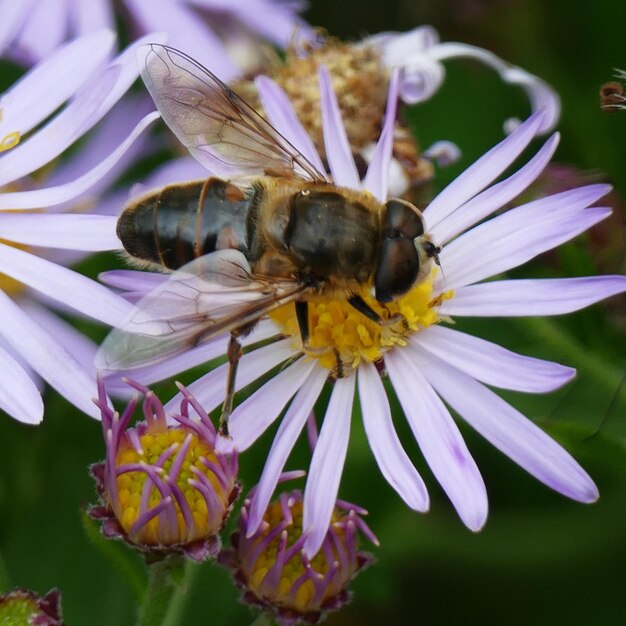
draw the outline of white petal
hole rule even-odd
[[[154,31],[164,31],[168,33],[168,44],[187,54],[217,74],[223,82],[228,82],[238,75],[239,71],[235,64],[230,60],[222,43],[215,33],[205,25],[204,19],[181,2],[172,2],[168,0],[125,0],[126,5],[145,32]]]
[[[82,1],[77,2],[74,0],[73,5],[73,29],[80,35],[98,30],[105,27],[110,28],[115,28],[115,22],[111,0],[88,0],[88,2]]]
[[[559,211],[546,202],[545,206],[523,207],[510,211],[474,228],[446,246],[440,255],[440,261],[445,273],[445,289],[453,289],[474,283],[522,265],[536,256],[569,240],[609,216],[611,212],[609,208],[595,207],[584,209],[567,208]]]
[[[358,381],[359,397],[364,426],[368,441],[382,474],[409,507],[421,512],[427,511],[429,507],[429,498],[425,484],[398,439],[393,423],[387,395],[376,368],[368,363],[361,363],[358,370]]]
[[[460,43],[450,42],[437,45],[431,51],[432,56],[439,61],[452,58],[470,58],[478,60],[495,69],[504,81],[508,83],[521,86],[526,92],[529,98],[533,111],[543,110],[545,117],[537,132],[545,133],[551,130],[557,123],[560,113],[560,99],[556,92],[544,81],[519,67],[510,64],[504,61],[491,52],[478,47]]]
[[[271,449],[267,456],[267,460],[249,508],[248,531],[248,536],[254,534],[258,528],[278,482],[288,457],[310,414],[327,378],[327,373],[322,367],[315,367],[311,372],[297,393],[283,419],[273,441]]]
[[[513,133],[486,153],[460,175],[441,192],[435,198],[423,211],[424,218],[429,229],[433,228],[446,217],[452,213],[462,204],[467,201],[490,184],[523,152],[535,135],[543,119],[543,114],[540,112],[533,115]]]
[[[481,317],[506,317],[556,315],[576,311],[616,294],[626,292],[626,277],[617,275],[556,279],[537,279],[503,280],[468,286],[458,289],[452,299],[443,303],[439,310],[441,314],[456,316]]]
[[[0,331],[15,350],[19,352],[44,379],[62,395],[89,416],[99,419],[100,413],[91,400],[97,395],[96,382],[94,378],[89,376],[68,351],[41,327],[33,321],[4,293],[0,291],[0,315],[3,321]]]
[[[29,131],[55,111],[64,102],[90,77],[104,64],[115,43],[115,34],[107,29],[75,40],[58,48],[55,52],[32,69],[0,97],[0,109],[2,113],[0,120],[0,137],[17,130],[22,135]],[[0,4],[0,15],[4,15]]]
[[[21,250],[0,244],[0,265],[4,273],[42,293],[82,313],[112,326],[120,324],[130,313],[131,305],[105,287],[82,275]]]
[[[324,173],[325,169],[311,137],[300,122],[287,95],[277,83],[265,76],[257,76],[255,82],[261,102],[271,124],[304,156],[311,162],[320,173]]]
[[[16,0],[0,0],[0,15],[2,15],[2,20],[0,20],[0,54],[5,55],[5,51],[16,35],[20,32],[24,22],[26,20],[29,13],[35,0],[22,0],[16,3]]]
[[[276,419],[288,402],[303,384],[317,363],[301,358],[272,378],[234,410],[229,421],[229,431],[235,446],[240,451],[246,450],[272,423]]]
[[[571,380],[576,375],[576,370],[559,364],[517,354],[491,342],[454,330],[440,326],[432,326],[419,332],[411,341],[416,351],[425,350],[437,356],[449,364],[480,381],[497,387],[531,393],[545,393],[559,388]]]
[[[96,121],[96,114],[102,102],[111,91],[119,76],[120,69],[112,66],[90,81],[87,89],[83,88],[80,94],[64,109],[42,128],[25,141],[0,157],[2,168],[0,172],[0,186],[18,179],[38,169],[56,157],[68,147]]]
[[[293,351],[288,340],[284,340],[279,342],[273,343],[243,355],[239,362],[236,380],[236,390],[241,389],[265,374],[269,371],[294,355]],[[204,408],[208,413],[218,406],[224,400],[228,365],[227,363],[213,370],[186,387]],[[167,412],[176,411],[182,397],[178,394],[164,406]],[[226,353],[224,348],[222,354]]]
[[[122,143],[108,156],[91,170],[73,181],[53,187],[20,192],[0,193],[0,209],[9,210],[49,207],[71,200],[89,189],[114,168],[121,158],[131,147],[137,138],[156,120],[160,117],[156,111],[144,117]],[[112,249],[122,248],[119,239],[117,243]]]
[[[434,241],[439,245],[443,245],[457,235],[486,217],[512,200],[531,184],[533,183],[550,161],[559,142],[560,136],[556,134],[549,138],[536,155],[522,168],[505,180],[490,187],[467,202],[429,231]]]
[[[339,379],[335,383],[325,415],[321,431],[313,455],[304,494],[303,509],[303,532],[308,533],[303,550],[310,559],[318,552],[329,529],[332,513],[336,504],[339,485],[345,461],[349,439],[352,410],[354,398],[355,375]]]
[[[393,69],[390,81],[386,111],[382,131],[368,167],[366,175],[363,181],[363,188],[371,192],[379,201],[384,203],[387,199],[388,193],[388,181],[393,148],[393,136],[396,120],[398,85],[398,71]]]
[[[422,355],[423,370],[429,381],[445,399],[467,422],[496,447],[527,471],[553,489],[573,499],[583,502],[594,502],[598,497],[597,488],[589,476],[565,450],[529,420],[499,397],[476,381],[436,358],[428,355]]]
[[[0,369],[2,376],[0,383],[0,408],[19,421],[28,424],[39,424],[43,418],[44,405],[38,389],[27,373],[9,353],[0,347]]]
[[[386,353],[385,360],[390,378],[411,428],[429,466],[451,501],[465,525],[475,532],[480,530],[486,522],[488,511],[487,495],[484,483],[477,467],[466,446],[460,433],[449,412],[424,378],[422,373],[406,349],[398,348]]]
[[[76,250],[95,251],[120,249],[121,245],[115,231],[117,219],[110,216],[89,215],[81,214],[58,215],[50,214],[21,214],[0,213],[0,231],[3,239],[28,245]]]
[[[332,82],[328,70],[320,64],[318,71],[320,94],[320,104],[322,117],[324,142],[327,160],[333,177],[333,181],[337,185],[355,189],[360,189],[360,180],[342,119],[340,109],[332,86]]]

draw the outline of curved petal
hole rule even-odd
[[[78,88],[104,64],[113,48],[115,41],[115,34],[107,29],[80,38],[62,46],[27,73],[0,97],[0,109],[2,113],[0,120],[0,137],[15,131],[23,135],[45,119],[78,90]],[[3,17],[2,22],[8,17],[0,4],[0,13]],[[9,0],[9,4],[18,5],[26,3]]]
[[[440,314],[453,316],[482,317],[507,317],[557,315],[576,311],[616,294],[626,292],[626,275],[601,276],[555,279],[533,279],[503,280],[468,286],[458,289],[453,298],[443,303],[439,309]]]
[[[508,178],[492,186],[475,196],[430,230],[431,237],[439,245],[443,245],[457,235],[486,217],[512,200],[534,182],[550,161],[558,145],[560,137],[557,133],[547,140],[543,146],[529,162]]]
[[[127,291],[147,292],[151,291],[168,279],[168,274],[156,272],[133,270],[110,270],[99,274],[98,279],[105,284],[115,288]]]
[[[539,112],[532,115],[514,132],[490,150],[469,167],[443,190],[435,198],[423,211],[424,218],[429,230],[433,228],[462,204],[467,201],[490,184],[523,152],[535,135],[543,120],[543,113]]]
[[[517,354],[491,342],[443,326],[432,326],[421,331],[410,340],[415,352],[426,350],[463,372],[482,382],[496,387],[531,393],[546,393],[559,388],[574,378],[577,370],[559,364]]]
[[[96,419],[100,419],[100,412],[92,402],[92,398],[97,397],[96,379],[89,376],[72,355],[43,328],[32,320],[4,293],[0,291],[0,315],[4,323],[0,326],[0,332],[6,339],[51,386],[86,414]]]
[[[315,367],[311,372],[298,391],[283,419],[275,436],[260,479],[249,507],[248,532],[248,537],[252,536],[257,530],[262,521],[267,507],[278,482],[288,457],[310,414],[327,378],[327,373],[322,367]]]
[[[399,70],[393,70],[391,75],[385,117],[380,137],[368,166],[367,172],[363,182],[363,188],[371,192],[379,201],[384,203],[387,199],[390,164],[392,158],[393,144],[393,136],[396,119]]]
[[[28,424],[39,424],[43,418],[44,406],[38,388],[18,362],[6,351],[0,347],[0,369],[3,373],[0,383],[0,409],[4,411],[19,421]]]
[[[310,136],[299,120],[288,97],[281,87],[271,79],[265,76],[258,76],[254,81],[262,104],[269,121],[297,150],[311,162],[320,173],[325,173],[325,168]]]
[[[107,157],[92,169],[76,179],[58,186],[19,192],[0,193],[0,209],[11,210],[48,207],[60,204],[78,196],[93,186],[103,177],[111,171],[145,129],[160,117],[157,112],[152,112],[143,118],[123,142]],[[113,249],[122,248],[119,239],[117,245]]]
[[[228,82],[238,75],[239,71],[235,64],[229,58],[223,45],[215,33],[204,24],[202,19],[187,6],[181,2],[172,2],[168,0],[126,0],[126,4],[136,20],[145,32],[156,30],[169,33],[168,44],[179,49],[192,57],[220,76],[221,80]]]
[[[239,362],[236,380],[236,390],[241,389],[265,374],[275,367],[294,355],[288,340],[282,340],[268,345],[243,355]],[[208,413],[216,408],[224,400],[228,365],[226,362],[186,387],[189,391]],[[166,413],[176,411],[182,398],[181,393],[177,395],[165,405]],[[224,347],[222,354],[226,353],[226,338],[224,338]],[[232,414],[230,423],[231,427],[235,413]]]
[[[567,210],[563,211],[553,210],[548,207],[548,212],[513,210],[478,226],[457,239],[444,249],[440,255],[440,261],[445,273],[445,289],[454,289],[477,282],[519,266],[541,253],[548,251],[580,234],[612,214],[609,208],[595,207],[574,211]]]
[[[50,262],[21,250],[0,244],[0,264],[2,271],[8,275],[53,299],[82,313],[112,326],[120,324],[130,313],[131,305],[102,285],[76,272]]]
[[[229,420],[229,431],[235,447],[240,451],[247,449],[267,429],[283,410],[287,403],[304,383],[316,365],[314,361],[300,359],[272,378],[234,410]]]
[[[88,3],[84,2],[75,2],[72,14],[74,31],[80,35],[93,32],[101,28],[115,28],[115,22],[111,0],[90,0]]]
[[[359,190],[361,185],[360,180],[342,119],[340,109],[332,86],[332,82],[328,70],[321,64],[318,68],[318,74],[320,93],[320,103],[322,118],[324,142],[327,160],[333,177],[333,181],[337,185]]]
[[[68,6],[69,0],[45,0],[36,3],[29,12],[28,18],[24,23],[14,42],[16,56],[27,59],[30,63],[37,62],[54,52],[68,35]]]
[[[117,221],[115,217],[107,216],[76,214],[21,214],[0,213],[0,231],[3,239],[11,241],[34,246],[89,251],[113,250],[121,248],[121,244],[115,232]]]
[[[526,92],[529,98],[533,111],[543,110],[545,115],[538,132],[545,133],[551,130],[557,124],[560,114],[560,100],[558,94],[544,81],[519,67],[510,64],[504,61],[491,52],[475,46],[460,43],[450,42],[437,45],[431,52],[433,57],[440,61],[445,59],[456,58],[471,58],[482,62],[496,70],[504,81],[508,83],[521,86]]]
[[[543,483],[566,496],[581,502],[594,502],[598,497],[598,490],[589,476],[565,450],[528,419],[492,392],[470,377],[430,355],[421,357],[422,369],[429,381],[449,404],[478,432],[506,455]]]
[[[339,485],[347,452],[353,403],[354,399],[355,375],[339,379],[335,383],[325,415],[321,431],[313,454],[303,498],[303,532],[308,534],[302,550],[311,559],[319,550],[328,531],[333,511],[336,504]]]
[[[0,0],[0,14],[3,18],[0,22],[0,54],[5,55],[5,51],[15,37],[16,33],[20,32],[23,24],[31,10],[33,4],[35,0],[23,0],[19,3],[14,0]]]
[[[393,423],[387,395],[376,368],[370,363],[360,363],[358,371],[358,383],[359,397],[364,426],[368,441],[382,474],[410,508],[424,513],[429,507],[429,498],[425,484],[398,439]]]
[[[18,179],[38,169],[56,157],[74,142],[91,125],[97,121],[96,115],[103,101],[111,91],[119,77],[121,70],[117,67],[110,67],[93,79],[81,89],[80,94],[64,109],[42,128],[25,141],[0,157],[2,168],[0,172],[0,186]]]
[[[457,427],[445,406],[425,379],[422,372],[406,349],[399,348],[386,353],[385,360],[390,378],[410,426],[429,466],[454,506],[465,525],[474,532],[479,531],[487,521],[488,505],[486,489],[479,471]]]

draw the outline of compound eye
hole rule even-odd
[[[420,262],[417,250],[412,240],[404,238],[385,239],[382,244],[374,281],[376,299],[380,302],[388,302],[410,290],[419,275]]]
[[[384,223],[389,237],[393,238],[398,237],[404,237],[413,239],[424,234],[424,225],[420,213],[414,206],[407,202],[397,199],[390,199],[385,205]]]

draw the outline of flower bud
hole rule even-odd
[[[180,405],[180,413],[167,417],[163,405],[153,392],[134,382],[128,383],[144,394],[143,409],[145,420],[128,429],[128,423],[140,398],[133,398],[121,416],[108,407],[102,382],[100,382],[98,404],[102,413],[102,423],[106,446],[106,462],[92,466],[102,504],[90,511],[92,517],[103,520],[103,535],[113,537],[118,536],[142,550],[152,552],[182,551],[189,557],[199,561],[216,554],[219,547],[218,533],[222,527],[239,492],[237,480],[238,462],[236,451],[225,455],[215,449],[216,431],[207,413],[183,386],[179,385],[183,398]],[[190,407],[196,414],[190,415]]]
[[[43,598],[29,590],[21,588],[17,588],[7,594],[0,594],[0,624],[11,626],[63,626],[60,603],[60,592],[56,590],[50,590]]]
[[[263,522],[255,533],[248,537],[248,522],[250,499],[246,500],[241,512],[238,531],[231,536],[232,548],[221,553],[219,560],[234,571],[236,583],[244,590],[243,601],[272,611],[282,626],[292,625],[302,622],[317,623],[326,611],[337,609],[349,600],[348,585],[357,572],[372,561],[372,556],[358,549],[359,531],[377,546],[378,541],[361,517],[366,511],[348,503],[337,501],[330,525],[319,552],[309,559],[303,551],[306,535],[302,529],[303,496],[300,490],[283,493],[268,506]]]

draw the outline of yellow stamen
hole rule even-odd
[[[4,137],[0,142],[0,152],[8,151],[10,149],[18,145],[21,139],[21,135],[19,131],[13,131],[4,136]]]
[[[320,364],[337,374],[337,369],[341,369],[343,375],[357,367],[362,360],[373,362],[379,360],[385,352],[395,346],[406,345],[407,336],[439,321],[438,306],[445,300],[453,296],[452,290],[433,298],[433,284],[436,273],[435,269],[428,279],[417,285],[410,292],[390,303],[383,305],[365,293],[361,294],[366,303],[384,320],[391,322],[387,325],[377,324],[360,313],[345,300],[333,299],[321,296],[312,298],[309,302],[309,345],[302,346],[295,310],[295,304],[291,303],[271,313],[270,317],[281,326],[285,335],[292,337],[295,349],[304,351],[308,357],[318,359]]]

